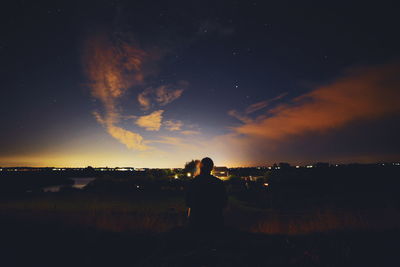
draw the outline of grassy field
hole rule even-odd
[[[175,196],[159,196],[142,194],[133,196],[124,196],[84,193],[75,193],[71,194],[47,194],[20,199],[9,200],[0,202],[0,212],[5,216],[11,216],[30,221],[40,222],[41,221],[50,221],[72,226],[81,226],[117,232],[126,232],[126,231],[139,233],[146,232],[163,232],[184,224],[185,216],[185,209],[183,199]]]
[[[0,213],[4,216],[16,217],[29,221],[51,221],[72,226],[81,226],[116,232],[133,232],[137,233],[150,232],[156,233],[168,231],[174,228],[184,226],[186,221],[186,209],[183,197],[178,195],[158,194],[137,194],[133,196],[125,195],[114,195],[87,193],[70,193],[68,194],[45,194],[17,199],[0,201]],[[293,210],[262,209],[248,206],[234,198],[230,198],[229,204],[225,212],[226,225],[230,227],[248,232],[270,234],[304,234],[340,230],[382,230],[395,229],[400,226],[400,211],[394,207],[347,208],[324,207]]]
[[[73,193],[28,195],[0,200],[0,215],[2,219],[0,250],[2,254],[2,266],[184,266],[395,266],[397,242],[400,236],[399,225],[399,211],[393,208],[350,209],[346,210],[328,207],[324,209],[280,210],[254,208],[234,198],[230,199],[225,215],[227,227],[225,231],[211,235],[194,233],[185,228],[186,218],[186,210],[182,195],[160,194],[113,195],[82,192]]]

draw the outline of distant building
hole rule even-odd
[[[218,178],[222,180],[227,180],[229,175],[229,169],[226,167],[217,167],[217,166],[213,168],[212,174]]]

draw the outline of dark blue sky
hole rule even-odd
[[[393,99],[399,96],[399,21],[395,1],[381,1],[373,5],[354,1],[323,3],[318,1],[133,1],[11,1],[2,8],[1,38],[0,42],[2,93],[0,100],[3,129],[0,133],[0,166],[21,165],[83,166],[88,165],[163,167],[178,167],[190,159],[207,155],[214,157],[218,165],[254,165],[285,161],[300,163],[315,161],[343,162],[393,160],[399,159],[398,127],[399,111]],[[140,60],[140,66],[132,70],[124,64],[131,59]],[[111,76],[130,85],[122,88],[112,85]],[[139,101],[139,94],[149,101],[149,107]],[[121,95],[111,96],[116,89]]]

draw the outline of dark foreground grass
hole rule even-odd
[[[146,194],[133,196],[75,193],[73,194],[47,194],[8,198],[0,200],[0,266],[179,266],[399,266],[398,251],[400,237],[398,209],[391,207],[368,207],[344,210],[331,207],[296,210],[260,209],[251,207],[232,199],[226,212],[227,229],[218,233],[193,233],[185,228],[186,210],[182,196],[170,195],[152,195]]]
[[[145,234],[122,233],[99,230],[92,228],[66,226],[60,223],[51,222],[45,223],[34,223],[13,219],[3,219],[0,235],[1,266],[136,266],[398,266],[398,244],[400,236],[400,231],[335,231],[305,235],[272,235],[248,233],[236,230],[228,229],[222,232],[209,234],[191,232],[184,228],[177,228],[163,233]]]
[[[28,222],[43,223],[52,222],[68,226],[89,228],[114,232],[145,233],[157,233],[166,232],[185,225],[187,212],[182,195],[163,194],[114,195],[104,194],[94,194],[81,192],[70,194],[47,194],[2,200],[0,202],[0,216],[13,218]],[[299,235],[333,231],[361,230],[378,231],[400,229],[400,210],[394,206],[382,205],[383,206],[341,207],[328,206],[322,207],[307,207],[287,210],[275,208],[264,209],[248,206],[244,203],[231,198],[225,213],[226,226],[247,232],[269,234]]]

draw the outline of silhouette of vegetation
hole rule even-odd
[[[183,174],[182,178],[187,180],[196,175],[198,171],[199,164],[199,160],[191,160],[191,161],[186,163],[183,170]],[[191,174],[190,175],[188,178],[187,174]]]

